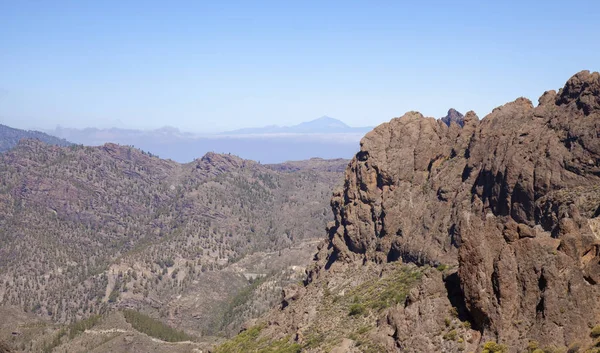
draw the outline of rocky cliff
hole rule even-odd
[[[335,192],[331,202],[335,220],[328,225],[328,240],[322,244],[304,285],[285,290],[282,308],[273,312],[260,325],[260,335],[280,344],[282,340],[308,351],[360,352],[369,350],[394,352],[533,351],[538,348],[577,351],[593,344],[590,332],[600,321],[600,308],[597,300],[600,278],[600,109],[600,74],[583,71],[570,78],[562,90],[544,92],[536,106],[523,97],[498,108],[481,120],[472,112],[465,114],[462,125],[424,117],[415,111],[377,127],[362,139],[361,148],[346,170],[344,187]],[[388,288],[395,288],[389,299],[385,293]]]

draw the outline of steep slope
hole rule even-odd
[[[67,141],[38,131],[30,131],[12,128],[4,125],[0,124],[0,153],[4,152],[16,146],[21,139],[36,139],[44,142],[51,145],[64,146],[68,146],[72,144]]]
[[[340,179],[340,167],[348,162],[342,160],[299,163],[296,170],[281,172],[277,166],[267,166],[233,156],[210,153],[187,165],[160,159],[130,147],[109,144],[99,147],[70,146],[65,148],[47,145],[37,140],[22,140],[16,148],[0,156],[0,304],[15,306],[59,323],[68,323],[119,308],[133,308],[199,336],[204,336],[238,329],[242,319],[252,318],[269,308],[283,286],[298,279],[317,245],[310,240],[320,237],[329,215],[327,204],[334,186]],[[262,293],[256,299],[235,296],[242,290]],[[266,284],[250,286],[249,279],[263,277]]]
[[[524,97],[498,108],[480,121],[472,111],[464,116],[464,128],[412,112],[375,128],[361,140],[361,150],[346,169],[344,187],[336,192],[331,202],[335,220],[328,225],[329,238],[321,246],[304,286],[287,287],[281,307],[220,349],[224,352],[260,344],[265,350],[283,344],[309,352],[387,352],[533,351],[538,348],[577,351],[594,344],[590,332],[600,322],[599,293],[600,259],[598,226],[600,211],[600,74],[584,71],[573,76],[559,92],[545,92],[536,108]]]

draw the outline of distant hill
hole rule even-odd
[[[16,146],[21,139],[34,139],[39,140],[47,144],[61,146],[69,146],[73,144],[67,141],[68,140],[58,138],[39,131],[30,131],[13,128],[0,124],[0,153],[7,151]]]
[[[240,129],[221,133],[227,135],[250,134],[277,134],[286,133],[309,134],[313,133],[317,134],[330,133],[365,133],[373,129],[370,127],[351,127],[339,120],[326,116],[324,116],[317,119],[291,126],[282,126],[272,125],[264,127]]]

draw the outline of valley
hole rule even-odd
[[[599,279],[600,139],[600,73],[583,71],[571,77],[560,90],[543,92],[537,106],[523,97],[499,107],[481,120],[472,110],[464,115],[452,109],[440,120],[413,111],[374,128],[361,141],[360,150],[351,161],[315,159],[265,165],[226,154],[208,153],[190,163],[180,164],[131,147],[112,144],[95,147],[76,145],[61,147],[26,139],[0,156],[0,314],[8,319],[0,326],[1,352],[159,352],[268,353],[475,352],[486,353],[597,352],[600,335]]]
[[[234,334],[244,322],[266,311],[278,302],[282,286],[303,279],[304,269],[312,258],[330,213],[328,203],[333,188],[339,181],[347,160],[313,160],[277,165],[264,165],[232,156],[210,153],[186,165],[160,159],[131,147],[109,144],[99,147],[72,146],[68,147],[50,146],[36,140],[23,140],[14,149],[0,156],[0,262],[0,304],[24,311],[54,325],[69,325],[96,315],[120,315],[114,310],[131,309],[193,335],[195,341],[213,341],[211,337]],[[48,344],[47,339],[38,338],[31,347],[39,347]],[[11,336],[9,341],[18,341],[19,336]],[[102,332],[119,334],[130,332]]]

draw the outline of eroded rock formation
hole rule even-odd
[[[600,187],[600,74],[583,71],[572,77],[558,93],[545,92],[536,108],[528,99],[521,98],[498,108],[480,122],[472,112],[466,113],[463,129],[412,112],[376,128],[362,139],[360,151],[347,169],[345,187],[331,200],[336,222],[330,226],[330,245],[326,256],[329,262],[363,259],[379,262],[401,260],[421,264],[459,264],[459,276],[466,303],[476,326],[486,335],[515,347],[521,347],[530,339],[566,346],[577,340],[586,340],[590,328],[599,321],[598,288],[600,273],[599,241]]]
[[[287,293],[284,308],[271,314],[269,324],[272,333],[291,334],[310,351],[321,351],[306,343],[307,332],[319,327],[319,312],[327,307],[329,292],[346,298],[353,285],[360,286],[380,270],[381,279],[390,264],[402,262],[416,265],[423,273],[420,283],[412,288],[404,303],[370,314],[376,316],[376,326],[369,334],[374,342],[382,342],[386,351],[416,352],[431,351],[455,352],[480,350],[485,341],[496,341],[514,351],[524,351],[530,341],[542,342],[545,346],[562,348],[591,345],[590,329],[600,322],[599,292],[600,266],[600,74],[583,71],[570,78],[562,90],[544,92],[536,107],[528,99],[520,98],[496,109],[481,121],[472,111],[467,113],[460,124],[423,117],[420,113],[410,112],[377,127],[363,138],[360,151],[346,169],[344,187],[335,192],[331,202],[335,220],[328,225],[328,240],[322,244],[303,288]],[[344,339],[335,350],[360,351],[362,336],[353,332],[354,344]],[[450,309],[462,323],[459,327],[447,316]]]

